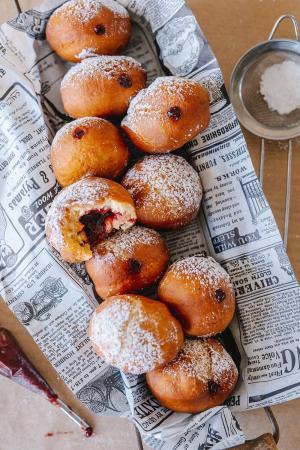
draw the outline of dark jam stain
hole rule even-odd
[[[55,435],[69,435],[74,433],[71,431],[59,431],[57,432],[49,432],[45,434],[45,437],[53,437]]]
[[[132,85],[132,81],[130,77],[126,74],[124,73],[118,76],[118,82],[122,87],[127,88],[131,87]]]
[[[89,427],[84,430],[85,432],[85,436],[87,437],[91,437],[93,433],[93,428],[91,427]]]
[[[208,383],[208,390],[210,395],[212,395],[216,394],[219,390],[219,385],[212,380],[209,380]]]
[[[80,140],[86,133],[86,130],[83,128],[80,127],[76,128],[73,132],[73,138],[76,139]]]
[[[106,30],[105,31],[105,26],[101,24],[97,24],[94,28],[95,33],[98,35],[104,35]]]
[[[96,210],[91,210],[90,212],[80,217],[80,222],[84,225],[86,234],[89,242],[92,247],[96,245],[100,240],[102,240],[105,234],[105,222],[107,218],[113,216],[113,214],[111,211],[103,212]]]
[[[175,121],[178,121],[180,119],[181,115],[181,109],[179,107],[175,106],[169,109],[167,113],[168,117]]]
[[[225,299],[226,297],[226,293],[221,289],[217,289],[215,292],[215,296],[216,300],[218,303],[222,303]]]
[[[135,275],[139,273],[141,269],[141,263],[137,260],[133,259],[129,259],[127,262],[127,272],[131,275]]]

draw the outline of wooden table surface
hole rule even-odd
[[[63,391],[54,370],[38,349],[33,347],[30,337],[24,328],[20,326],[4,304],[0,300],[0,323],[12,329],[25,349],[27,342],[30,349],[29,356],[55,388],[59,390],[63,398],[80,410],[96,427],[96,436],[87,443],[70,421],[40,398],[31,394],[3,378],[0,381],[1,406],[0,411],[0,450],[51,450],[55,448],[62,450],[116,450],[133,450],[138,448],[133,426],[125,420],[114,418],[99,418],[80,407],[70,392]],[[220,63],[227,86],[233,66],[239,57],[251,46],[266,39],[276,19],[281,15],[287,12],[295,15],[300,23],[300,0],[188,0]],[[264,180],[264,191],[273,210],[280,230],[283,231],[285,192],[285,178],[287,158],[287,144],[283,142],[277,143],[267,141]],[[298,279],[300,274],[300,182],[299,178],[300,166],[300,138],[293,141],[292,189],[288,252]],[[280,426],[281,436],[279,443],[279,450],[300,450],[300,428],[298,424],[300,412],[300,399],[272,407]],[[248,437],[254,437],[271,429],[262,410],[257,410],[250,413],[238,414],[238,418]],[[249,133],[245,132],[247,142],[256,170],[259,168],[260,140]],[[14,0],[1,0],[0,17],[1,23],[18,13]],[[20,9],[25,10],[40,4],[40,0],[19,0]],[[281,36],[292,36],[292,30],[287,24],[281,28]],[[55,433],[53,437],[44,437],[49,432]],[[59,430],[69,434],[56,434]]]

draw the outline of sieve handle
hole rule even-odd
[[[268,38],[268,40],[272,40],[274,35],[278,28],[280,24],[283,20],[288,19],[292,22],[296,38],[297,41],[300,41],[300,37],[299,33],[298,24],[296,19],[293,15],[287,14],[285,14],[278,18],[278,19],[275,23]]]

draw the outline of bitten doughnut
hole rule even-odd
[[[86,263],[86,269],[94,284],[96,290],[100,297],[104,299],[112,295],[139,292],[155,283],[160,277],[166,268],[168,263],[168,253],[166,245],[163,239],[156,231],[142,227],[135,226],[127,230],[118,232],[98,244],[93,253],[93,257]]]
[[[68,61],[77,62],[92,54],[105,54],[112,55],[120,52],[127,46],[131,33],[131,24],[129,15],[124,7],[117,2],[112,0],[72,0],[65,3],[53,12],[46,26],[46,37],[50,46],[60,57]]]
[[[180,324],[171,314],[166,306],[160,302],[136,295],[117,295],[103,302],[95,311],[92,317],[89,328],[89,334],[95,352],[108,363],[125,372],[136,374],[145,373],[169,362],[176,356],[183,344],[183,333]]]
[[[238,378],[238,371],[231,357],[217,340],[213,338],[206,339],[196,338],[191,339],[186,339],[183,347],[175,359],[166,365],[146,374],[146,381],[151,391],[161,404],[171,410],[179,412],[192,413],[197,413],[222,404],[231,393],[236,385]]]
[[[139,222],[150,227],[158,229],[171,229],[178,228],[189,223],[196,215],[199,209],[202,196],[202,189],[199,176],[190,164],[182,157],[175,155],[152,155],[145,157],[128,170],[122,181],[123,186],[130,192],[135,202],[137,215]]]
[[[102,117],[123,115],[126,112],[130,99],[136,95],[138,91],[145,86],[146,78],[146,73],[139,62],[130,57],[124,56],[97,56],[86,59],[70,68],[64,77],[61,84],[61,94],[63,103],[65,110],[71,117],[76,118],[88,116],[97,116]]]
[[[92,257],[92,249],[103,239],[114,230],[120,229],[125,230],[132,226],[136,220],[136,216],[133,201],[129,193],[120,185],[113,181],[101,178],[93,177],[87,177],[63,189],[58,194],[54,199],[46,217],[45,229],[48,241],[60,254],[65,261],[72,263],[86,261]]]
[[[51,146],[51,162],[54,173],[59,184],[64,187],[77,181],[84,176],[89,175],[113,179],[119,177],[126,167],[128,162],[129,154],[127,147],[122,138],[117,128],[111,123],[104,119],[93,117],[88,117],[75,120],[61,128],[56,135]]]
[[[122,127],[136,146],[145,153],[166,153],[179,148],[204,130],[208,125],[210,117],[209,104],[209,93],[198,82],[183,78],[169,77],[159,77],[148,88],[139,92],[135,98],[131,101],[127,114],[122,122]]]
[[[235,299],[233,287],[228,274],[213,258],[209,257],[194,256],[182,259],[172,264],[167,271],[159,284],[158,293],[159,299],[168,305],[171,311],[178,319],[181,323],[185,332],[189,335],[200,336],[210,336],[215,335],[223,331],[229,324],[233,317],[235,309]]]

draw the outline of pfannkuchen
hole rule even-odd
[[[146,374],[146,381],[151,391],[161,404],[171,410],[179,412],[190,413],[197,413],[222,404],[231,393],[236,385],[238,378],[238,371],[231,357],[217,340],[213,338],[206,339],[196,338],[191,339],[186,339],[183,347],[175,359],[166,365]]]
[[[204,130],[208,125],[210,117],[209,104],[209,94],[198,82],[183,78],[169,77],[159,77],[148,88],[139,92],[135,98],[131,101],[126,115],[122,122],[122,127],[136,146],[145,153],[166,153],[179,148]]]
[[[167,304],[171,311],[178,319],[181,323],[185,332],[189,335],[198,336],[210,336],[215,335],[223,331],[229,324],[233,317],[235,309],[235,299],[234,290],[228,274],[213,258],[209,257],[194,256],[182,259],[172,264],[160,282],[158,290],[158,295],[160,300]]]
[[[57,180],[62,187],[69,185],[77,181],[84,176],[90,175],[112,179],[116,179],[126,168],[129,156],[128,149],[121,136],[118,129],[111,123],[104,119],[93,117],[88,117],[75,120],[61,128],[56,135],[51,146],[51,161],[53,170]]]
[[[180,324],[171,314],[165,305],[157,301],[139,295],[117,295],[103,302],[94,312],[89,327],[89,334],[95,352],[108,363],[125,372],[136,374],[145,373],[169,362],[176,356],[183,344],[183,333]]]
[[[130,192],[135,202],[137,215],[139,222],[150,227],[158,229],[172,229],[181,227],[189,223],[196,215],[199,209],[202,196],[202,189],[199,176],[190,164],[182,157],[175,155],[154,155],[145,157],[128,170],[122,181],[123,186]]]
[[[104,54],[112,55],[120,52],[128,44],[131,33],[131,24],[129,15],[124,7],[117,2],[112,0],[72,0],[65,3],[53,12],[46,26],[46,37],[50,46],[60,57],[68,61],[77,62],[92,54]]]
[[[98,244],[93,253],[93,257],[86,262],[86,269],[94,284],[96,290],[100,297],[104,299],[112,295],[139,292],[155,283],[160,277],[166,268],[168,263],[168,251],[165,243],[162,237],[156,231],[143,227],[135,226],[125,231],[118,232]]]
[[[63,189],[58,194],[54,199],[46,217],[46,221],[45,225],[48,242],[58,251],[63,259],[68,262],[73,263],[86,261],[92,257],[92,249],[103,239],[114,230],[120,229],[125,230],[132,226],[135,223],[136,217],[133,200],[128,192],[120,185],[113,181],[101,178],[93,177],[87,177]]]
[[[141,89],[145,86],[146,78],[146,73],[139,62],[130,57],[124,56],[98,56],[88,58],[70,68],[64,77],[61,84],[61,94],[63,103],[65,110],[71,117],[76,118],[90,116],[97,116],[102,117],[123,115],[126,111],[130,100]]]

